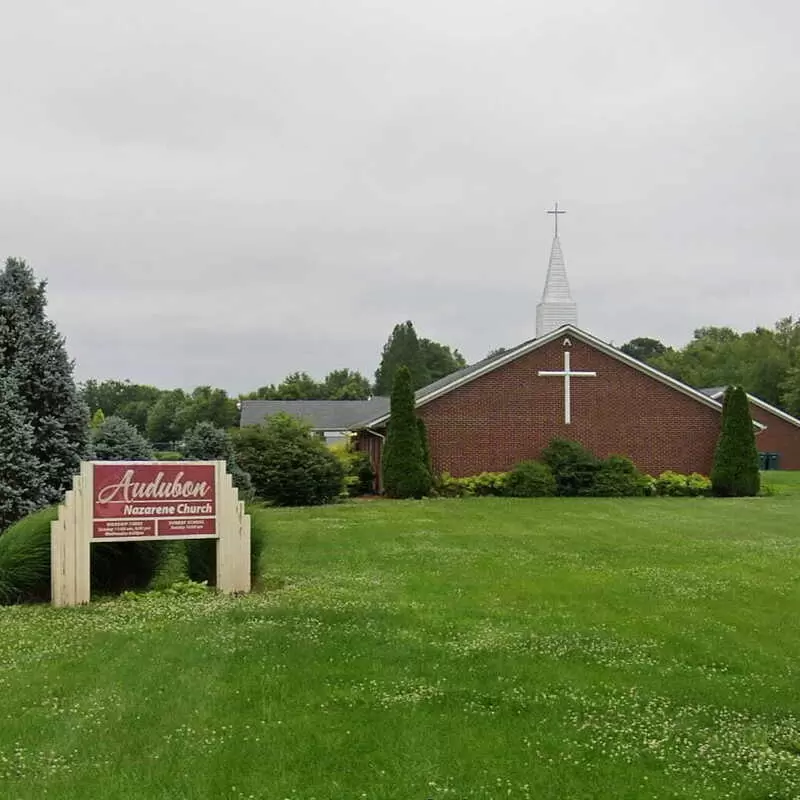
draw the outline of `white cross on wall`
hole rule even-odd
[[[570,379],[573,377],[596,377],[597,373],[593,371],[572,371],[570,368],[570,351],[564,350],[564,369],[561,371],[539,371],[537,375],[547,377],[564,377],[564,383],[565,405],[564,411],[565,415],[565,424],[571,424],[571,388]]]

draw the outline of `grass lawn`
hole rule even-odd
[[[0,797],[4,800],[193,798],[303,800],[470,798],[739,798],[749,800],[800,798],[800,473],[767,473],[774,496],[742,500],[648,499],[365,501],[326,508],[266,510],[272,532],[264,557],[264,590],[244,598],[195,597],[119,599],[76,609],[0,608]]]

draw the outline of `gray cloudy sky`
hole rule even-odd
[[[458,347],[469,361],[531,337],[552,235],[552,218],[544,214],[556,198],[569,213],[561,219],[561,238],[581,326],[617,345],[640,334],[683,345],[698,325],[727,324],[743,330],[800,312],[797,221],[800,178],[800,59],[796,46],[800,6],[795,0],[558,0],[281,0],[73,0],[5,0],[0,6],[0,254],[25,258],[49,284],[50,313],[65,334],[79,379],[116,377],[168,386],[219,385],[234,393],[277,381],[296,368],[319,376],[344,365],[371,375],[393,324],[411,318],[420,334]]]

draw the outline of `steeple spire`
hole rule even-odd
[[[554,210],[546,212],[555,216],[555,230],[545,284],[541,300],[536,309],[536,338],[540,337],[565,324],[577,325],[577,305],[572,299],[567,278],[565,263],[558,234],[558,215],[567,213],[558,209],[558,202]]]

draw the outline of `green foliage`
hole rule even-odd
[[[709,478],[698,473],[693,473],[689,475],[680,474],[673,471],[664,471],[652,483],[653,493],[660,496],[685,497],[708,496],[711,492],[711,482]]]
[[[183,390],[177,389],[169,391],[163,391],[148,411],[146,421],[146,431],[148,439],[153,443],[169,446],[181,439],[186,429],[186,420],[183,410],[188,402],[188,397]]]
[[[133,425],[120,417],[110,416],[98,427],[91,430],[91,440],[95,460],[122,461],[149,460],[153,458],[153,452],[150,444]]]
[[[93,429],[99,428],[105,421],[106,417],[101,407],[94,411],[91,418],[90,427]]]
[[[649,481],[635,466],[630,458],[619,455],[613,455],[602,461],[595,477],[592,492],[593,496],[613,496],[617,497],[638,496],[644,495],[648,491]]]
[[[435,479],[434,490],[436,495],[443,497],[499,496],[506,495],[506,486],[509,473],[503,472],[484,472],[477,475],[455,478],[449,472],[444,471]]]
[[[542,452],[541,459],[551,470],[556,482],[558,496],[584,496],[592,494],[596,475],[601,465],[600,461],[589,451],[578,443],[570,440],[555,438]]]
[[[637,337],[619,347],[620,351],[642,362],[647,362],[651,359],[664,354],[667,350],[666,346],[658,340],[648,337]]]
[[[422,453],[422,462],[427,471],[429,482],[433,481],[434,475],[430,451],[427,429],[423,419],[417,416],[417,423]]]
[[[212,586],[216,586],[216,542],[212,540],[195,539],[186,541],[187,559],[187,570],[190,580]],[[253,504],[246,504],[245,511],[251,519],[250,556],[250,568],[251,580],[255,586],[261,573],[261,560],[267,544],[269,518],[262,508]]]
[[[239,420],[239,413],[235,399],[228,396],[225,390],[206,385],[196,387],[186,401],[179,410],[178,421],[179,428],[184,432],[202,422],[209,423],[218,428],[227,429],[237,425]]]
[[[326,377],[323,384],[323,394],[325,399],[338,400],[352,400],[367,399],[371,394],[371,388],[368,380],[359,372],[346,369],[332,370]]]
[[[720,435],[717,443],[711,475],[712,490],[715,496],[754,496],[758,494],[760,486],[759,461],[749,404],[745,391],[740,385],[727,388],[724,396]]]
[[[368,453],[354,449],[348,444],[337,444],[330,447],[331,452],[340,460],[344,474],[344,493],[351,498],[373,493],[375,474]]]
[[[79,398],[73,376],[73,366],[67,354],[63,338],[46,314],[46,283],[36,279],[30,267],[22,260],[9,258],[0,272],[0,375],[12,375],[16,385],[14,391],[19,401],[18,412],[23,424],[31,427],[33,434],[29,455],[38,466],[39,505],[60,502],[78,470],[80,462],[87,454],[89,412]]]
[[[781,403],[784,409],[793,416],[800,417],[800,366],[794,366],[789,368],[780,383]]]
[[[187,542],[195,540],[177,540],[157,543],[159,544],[156,566],[149,588],[156,590],[168,588],[174,584],[189,579]]]
[[[216,541],[207,539],[163,542],[101,542],[91,544],[91,585],[94,594],[107,594],[146,589],[170,589],[189,580],[210,585],[216,584]],[[0,605],[27,602],[49,601],[51,594],[51,522],[58,518],[58,506],[50,506],[27,516],[13,525],[0,536]],[[260,562],[266,546],[268,517],[260,507],[247,505],[245,510],[251,517],[251,578],[256,581],[260,572]]]
[[[183,441],[183,448],[186,460],[221,460],[226,462],[226,469],[231,475],[233,484],[239,491],[240,498],[248,501],[253,499],[253,485],[249,474],[240,468],[237,462],[233,441],[229,432],[216,426],[210,422],[200,422],[188,431]]]
[[[331,502],[343,492],[344,471],[339,461],[321,440],[311,435],[310,425],[296,418],[282,413],[271,416],[264,425],[243,427],[232,432],[237,464],[250,475],[256,497],[277,505],[315,505]]]
[[[412,391],[420,388],[430,382],[430,377],[425,361],[425,357],[412,322],[408,320],[404,323],[395,325],[392,332],[383,349],[381,361],[375,373],[375,394],[380,395],[388,395],[392,392],[397,372],[402,366],[406,367],[410,374],[410,383]]]
[[[760,327],[741,334],[727,327],[705,327],[695,330],[693,338],[684,348],[677,350],[670,349],[647,360],[651,365],[695,387],[741,385],[748,392],[790,413],[800,413],[800,387],[797,382],[800,376],[800,321],[788,316],[780,320],[770,329]]]
[[[458,350],[426,338],[420,338],[419,344],[427,375],[427,382],[435,381],[467,366],[467,362]]]
[[[35,438],[32,424],[28,421],[16,381],[0,367],[0,531],[40,507],[43,496],[39,462],[32,454]]]
[[[184,454],[178,451],[173,451],[157,450],[153,452],[153,459],[161,461],[180,461],[185,459]]]
[[[520,497],[535,497],[552,496],[556,494],[557,488],[556,480],[551,468],[547,464],[534,460],[526,460],[514,466],[508,475],[505,485],[506,492],[509,496]]]
[[[0,536],[0,605],[48,599],[50,594],[50,542],[51,522],[57,518],[58,507],[54,506],[42,509],[18,521]]]
[[[154,386],[134,384],[128,381],[109,380],[105,381],[87,380],[80,388],[80,395],[93,415],[100,410],[105,417],[112,416],[121,417],[136,427],[142,435],[146,435],[148,412],[161,395],[161,391]]]
[[[260,388],[243,396],[243,399],[257,399],[272,400],[276,399],[297,400],[352,400],[367,399],[372,394],[369,382],[360,372],[344,368],[331,371],[322,382],[318,382],[305,372],[295,372],[289,375],[277,386],[271,384]]]
[[[390,405],[390,416],[387,428],[387,434],[382,454],[382,472],[384,489],[387,496],[395,498],[421,498],[431,491],[431,476],[425,463],[422,443],[415,410],[415,401],[411,381],[411,373],[407,366],[401,366],[396,370]]]

